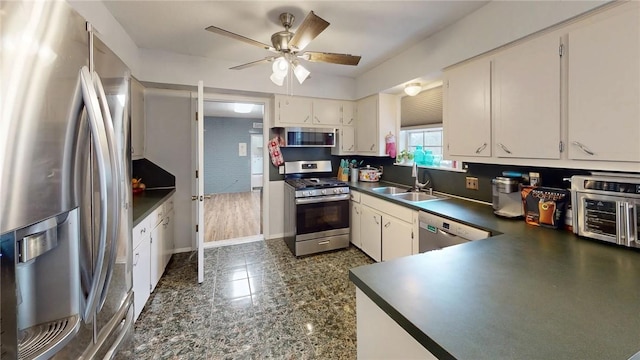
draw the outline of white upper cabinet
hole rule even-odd
[[[490,96],[491,66],[489,59],[480,59],[446,70],[444,82],[443,107],[443,127],[445,143],[444,149],[445,155],[483,157],[491,157],[491,100]]]
[[[342,126],[356,126],[356,103],[352,101],[342,101]]]
[[[600,17],[597,21],[587,22],[582,26],[570,31],[568,37],[568,159],[585,160],[632,161],[640,163],[640,10],[637,2],[632,2],[624,7],[612,10],[610,15]]]
[[[144,89],[143,85],[133,78],[131,77],[130,86],[131,136],[131,147],[132,159],[139,159],[144,157],[145,129],[144,98]]]
[[[356,149],[355,140],[356,142],[355,133],[355,128],[350,126],[344,126],[337,129],[337,139],[336,146],[331,149],[332,155],[352,155],[356,153]]]
[[[294,126],[323,128],[334,128],[344,123],[351,126],[355,125],[354,114],[354,102],[339,100],[299,97],[280,95],[275,95],[275,113],[274,126],[281,127]]]
[[[313,124],[320,126],[324,125],[331,126],[336,126],[341,124],[342,120],[342,102],[337,100],[317,99],[313,99],[312,104],[313,102],[312,112],[313,120]]]
[[[385,156],[386,147],[385,138],[389,133],[396,135],[396,141],[398,140],[399,118],[399,99],[396,95],[384,94],[377,94],[362,99],[357,102],[356,149],[357,154],[361,155],[378,156]]]
[[[309,98],[275,95],[275,120],[276,126],[280,125],[285,126],[309,126],[313,125],[313,106],[312,99]]]
[[[525,42],[500,52],[493,58],[492,65],[493,90],[492,95],[494,136],[494,155],[500,157],[551,159],[560,159],[560,70],[561,66],[560,47],[560,36],[554,32]]]

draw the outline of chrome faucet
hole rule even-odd
[[[428,180],[424,183],[420,183],[418,180],[418,174],[417,165],[414,161],[412,168],[412,172],[411,175],[415,180],[414,185],[411,191],[415,192],[419,192],[420,191],[430,183],[430,180]],[[431,186],[428,190],[428,191],[430,195],[432,194],[432,190]]]

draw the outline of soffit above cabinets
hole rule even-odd
[[[401,99],[401,127],[415,126],[442,123],[442,86],[423,91],[415,96],[406,96]]]

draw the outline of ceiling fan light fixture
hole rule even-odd
[[[274,72],[270,77],[270,80],[275,84],[278,86],[283,86],[284,81],[286,74],[286,73],[282,76],[279,75]]]
[[[273,73],[284,79],[284,78],[288,72],[289,68],[289,64],[288,60],[283,57],[278,57],[273,63],[272,67]]]
[[[307,79],[310,74],[310,72],[304,67],[298,63],[299,64],[294,63],[294,69],[293,71],[296,78],[301,85],[306,79]]]
[[[411,83],[406,85],[405,84],[404,92],[409,96],[414,96],[418,94],[422,89],[422,87],[420,83]]]

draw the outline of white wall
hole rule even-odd
[[[578,15],[606,3],[608,1],[493,1],[471,14],[369,71],[357,78],[355,99],[359,99],[374,93],[382,92],[399,84],[421,77],[436,77],[446,67],[483,53]]]
[[[145,94],[145,115],[146,123],[145,144],[145,157],[176,177],[176,192],[174,197],[175,225],[175,249],[192,248],[192,205],[191,196],[192,192],[191,173],[192,162],[191,125],[190,121],[191,107],[190,93],[185,91],[157,91],[146,89]]]

